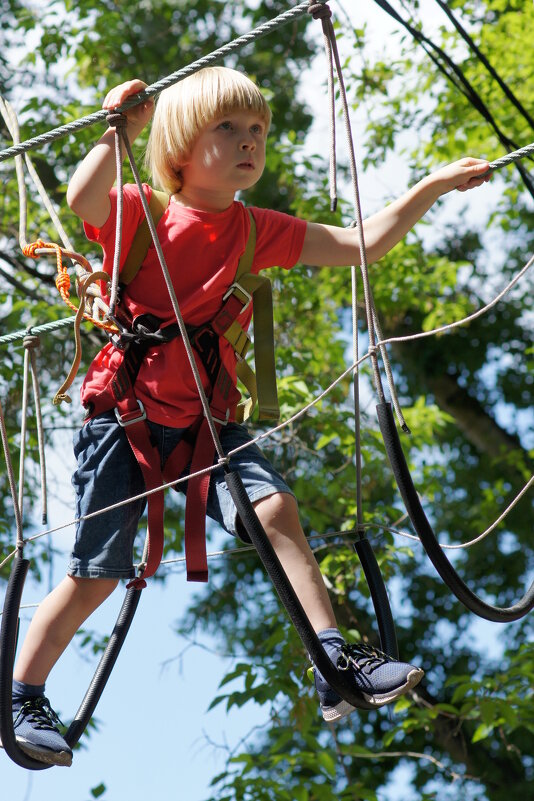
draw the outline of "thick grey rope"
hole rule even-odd
[[[53,331],[65,327],[72,326],[75,320],[75,316],[71,316],[57,321],[53,321],[37,326],[32,326],[31,331],[32,334],[38,334]],[[5,344],[22,340],[28,333],[28,329],[27,329],[0,336],[0,344]]]
[[[156,95],[166,88],[203,68],[212,64],[254,42],[306,13],[310,2],[306,0],[293,8],[262,24],[256,28],[164,78],[148,87],[142,92],[128,99],[115,111],[123,111]],[[108,114],[107,110],[101,110],[57,128],[0,152],[0,162],[9,158],[53,141],[105,120]],[[327,0],[316,0],[320,4],[324,4]]]
[[[489,164],[489,169],[493,171],[509,165],[521,159],[534,153],[534,142],[495,160]]]

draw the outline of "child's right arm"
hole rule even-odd
[[[115,157],[114,130],[109,128],[81,163],[70,180],[67,192],[67,201],[69,206],[76,215],[96,228],[101,228],[108,218],[111,208],[109,193],[116,179],[116,162]],[[152,117],[154,102],[150,100],[142,104],[132,107],[125,112],[128,119],[127,132],[130,141],[132,143]],[[131,95],[136,94],[146,88],[147,84],[139,80],[133,80],[122,84],[109,91],[103,103],[103,108],[111,110],[118,107]]]

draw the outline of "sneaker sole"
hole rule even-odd
[[[72,754],[66,751],[55,752],[49,749],[44,749],[18,737],[16,739],[19,746],[27,755],[45,764],[70,767],[72,763]]]
[[[363,697],[372,708],[378,708],[395,700],[417,685],[421,680],[424,674],[423,669],[415,668],[409,672],[404,684],[385,694],[381,694],[369,695],[363,692]],[[324,720],[328,722],[335,722],[347,716],[358,709],[343,699],[339,704],[334,707],[322,707],[321,709]]]

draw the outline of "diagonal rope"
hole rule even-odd
[[[117,111],[123,111],[156,95],[166,88],[203,68],[216,62],[267,35],[301,16],[307,13],[309,2],[305,0],[295,7],[260,25],[256,28],[217,49],[155,83],[148,87],[140,93],[129,98]],[[0,151],[0,162],[17,155],[77,132],[98,122],[105,122],[108,113],[105,109],[93,113],[14,146]],[[327,0],[317,0],[317,4],[324,4]]]
[[[375,3],[397,22],[407,30],[414,39],[422,48],[437,68],[470,103],[486,121],[504,147],[511,152],[516,148],[516,144],[501,129],[496,119],[459,66],[455,63],[447,53],[419,30],[400,16],[387,0],[375,0]],[[523,165],[517,163],[517,168],[521,176],[524,186],[534,199],[534,183]]]
[[[454,14],[448,3],[443,2],[443,0],[436,0],[437,3],[452,23],[462,38],[475,54],[480,61],[508,99],[528,123],[534,131],[534,119],[514,93],[502,78],[479,47]]]

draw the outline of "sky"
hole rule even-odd
[[[90,736],[87,747],[76,753],[73,767],[32,772],[23,770],[0,754],[0,785],[3,798],[13,801],[50,801],[59,797],[71,801],[91,801],[91,790],[103,782],[107,789],[100,797],[106,801],[154,799],[185,801],[204,801],[209,795],[210,780],[224,767],[227,750],[236,747],[253,728],[265,722],[265,712],[251,705],[226,713],[223,704],[207,712],[221,679],[233,664],[232,658],[216,653],[212,642],[204,637],[195,647],[174,633],[173,625],[198,588],[186,582],[183,570],[176,570],[163,587],[152,581],[144,592],[130,632],[96,712],[101,728]],[[96,667],[96,662],[86,660],[74,643],[54,669],[46,688],[53,707],[67,720],[75,713]],[[50,509],[50,528],[73,518],[70,474],[75,464],[67,432],[57,434],[57,447],[48,462],[55,490]],[[394,174],[362,176],[363,211],[374,211],[380,195],[390,191],[393,183],[403,184],[408,176],[399,168]],[[91,619],[89,627],[105,634],[110,633],[125,592],[121,587]],[[62,578],[73,535],[72,526],[54,535],[53,544],[64,553],[55,557],[53,584]],[[366,3],[366,20],[378,30],[377,46],[385,41],[391,22],[380,12],[368,10],[375,5]],[[318,97],[314,140],[324,142],[328,125],[323,98]],[[45,592],[28,581],[23,600],[23,604],[39,603]],[[344,0],[342,6],[358,24],[363,4]],[[392,791],[386,797],[410,801],[408,795]],[[22,638],[31,614],[30,610],[23,612]],[[364,120],[358,117],[355,127],[356,138]],[[330,3],[335,14],[338,4]],[[404,785],[400,774],[398,788]]]

